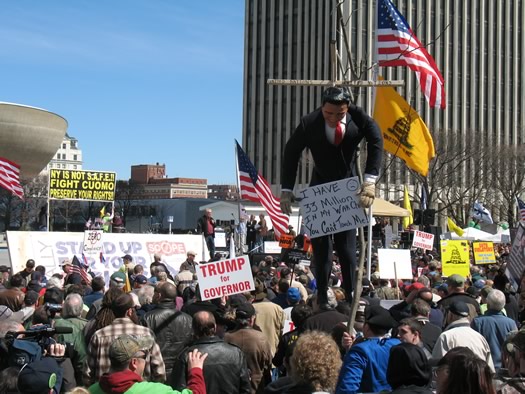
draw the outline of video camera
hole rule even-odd
[[[10,331],[6,333],[5,340],[8,350],[8,362],[10,366],[21,366],[41,359],[50,345],[57,342],[52,337],[57,334],[68,334],[73,332],[72,327],[52,327],[49,325],[39,325],[31,328],[25,331]],[[66,356],[70,353],[66,343]]]

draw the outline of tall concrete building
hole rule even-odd
[[[402,79],[406,85],[398,90],[422,116],[435,138],[439,134],[458,147],[473,144],[484,146],[510,145],[522,147],[525,142],[525,85],[525,69],[522,65],[525,52],[525,30],[522,25],[525,15],[525,2],[520,0],[393,0],[394,4],[405,17],[416,35],[434,58],[445,80],[447,106],[445,110],[429,108],[413,73],[405,67],[379,69],[385,79]],[[302,117],[319,106],[322,87],[271,86],[266,83],[268,78],[285,79],[330,79],[330,67],[329,44],[334,24],[332,16],[337,2],[333,0],[246,0],[245,21],[244,97],[243,126],[243,147],[258,169],[278,192],[281,178],[280,174],[284,145]],[[354,63],[364,70],[364,79],[372,79],[371,68],[373,63],[376,2],[367,0],[345,0],[343,8]],[[401,190],[388,185],[401,185],[410,181],[403,163],[398,162],[389,167],[382,179],[381,195],[391,201],[401,198]],[[307,185],[312,168],[312,161],[305,152],[298,172],[296,185]],[[358,104],[371,112],[371,88],[352,90],[359,95]],[[338,47],[343,56],[343,64],[348,64],[346,54],[343,48],[341,36],[337,35]],[[472,173],[472,168],[463,168],[465,174]]]

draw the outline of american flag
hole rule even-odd
[[[86,271],[86,266],[80,263],[79,259],[75,256],[74,256],[72,260],[72,267],[71,272],[74,273],[79,274],[86,283],[86,284],[90,284],[92,279],[91,275]],[[83,254],[83,258],[86,259],[84,255]]]
[[[283,213],[280,208],[280,200],[274,196],[271,190],[269,183],[259,174],[254,166],[236,140],[238,173],[239,178],[241,198],[261,204],[266,210],[270,217],[277,240],[281,235],[287,232],[289,217]]]
[[[516,200],[518,208],[520,220],[525,222],[525,202],[519,198],[517,197],[516,196]]]
[[[24,198],[24,192],[19,180],[20,172],[20,167],[15,163],[4,158],[0,158],[0,186],[11,192],[12,194],[17,196],[23,200]]]
[[[377,46],[379,66],[387,67],[402,66],[407,66],[416,73],[416,76],[425,96],[431,107],[446,108],[446,101],[444,87],[444,80],[433,59],[415,35],[405,19],[399,12],[390,0],[378,0]]]

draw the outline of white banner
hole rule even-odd
[[[108,283],[110,275],[122,266],[122,256],[128,254],[132,256],[133,263],[143,265],[147,276],[149,276],[149,267],[155,253],[159,253],[172,274],[177,272],[182,262],[186,260],[187,251],[192,250],[196,252],[198,257],[203,255],[202,235],[137,234],[127,233],[122,234],[112,233],[105,233],[103,240],[103,256],[105,261],[101,262],[99,256],[93,257],[86,256],[91,270],[98,275],[102,274]],[[83,238],[85,233],[75,232],[39,232],[7,231],[7,238],[11,263],[13,272],[17,272],[25,268],[25,262],[30,258],[35,260],[36,264],[46,266],[46,276],[50,277],[53,273],[62,272],[60,263],[67,258],[71,259],[75,255],[82,262]]]
[[[414,234],[412,248],[418,248],[426,250],[431,250],[433,249],[434,239],[434,234],[415,230]]]
[[[85,256],[89,256],[99,258],[100,254],[103,250],[103,245],[102,240],[103,230],[89,230],[84,232],[83,248],[83,252]]]
[[[198,278],[200,291],[202,300],[206,300],[234,294],[247,292],[255,290],[249,257],[245,255],[235,258],[202,264],[198,265],[196,273]]]
[[[304,226],[308,235],[313,238],[367,226],[368,224],[368,217],[364,209],[359,206],[359,199],[357,195],[360,185],[357,177],[354,177],[320,185],[312,186],[299,192],[297,196],[299,201],[300,208]]]

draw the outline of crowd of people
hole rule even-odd
[[[188,252],[178,271],[172,271],[158,254],[148,268],[133,264],[132,256],[123,256],[124,269],[111,274],[108,284],[99,276],[88,281],[66,260],[61,272],[47,276],[45,268],[30,258],[21,272],[11,272],[10,267],[0,266],[0,393],[173,393],[429,393],[525,393],[525,331],[522,299],[505,274],[505,259],[509,252],[509,245],[497,245],[498,265],[472,266],[468,278],[457,275],[443,277],[438,254],[413,251],[414,279],[397,282],[381,278],[374,256],[370,281],[365,277],[354,326],[348,327],[351,306],[342,284],[341,268],[335,255],[325,301],[319,300],[316,293],[316,281],[309,266],[302,264],[290,266],[270,256],[252,264],[255,291],[205,301],[201,299],[196,273],[199,263],[193,250]]]

